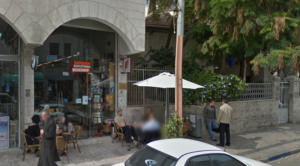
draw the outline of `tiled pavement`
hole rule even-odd
[[[300,151],[300,137],[299,124],[285,124],[272,127],[264,128],[237,134],[232,134],[231,139],[232,146],[225,150],[231,153],[247,157],[254,159],[266,161],[269,158],[289,151],[292,152]],[[126,147],[121,147],[121,143],[117,140],[113,143],[111,143],[111,137],[101,137],[92,139],[82,140],[79,142],[81,150],[81,153],[78,152],[78,148],[74,149],[72,145],[69,145],[69,155],[70,163],[68,164],[66,157],[61,157],[62,161],[57,163],[60,166],[109,166],[118,163],[123,162],[130,157],[133,153],[137,151],[137,148],[132,146],[131,152],[126,151]],[[25,161],[22,161],[22,151],[19,149],[9,149],[0,151],[0,166],[37,166],[38,159],[32,154],[27,154]],[[200,138],[199,140],[215,145],[216,143],[206,139]],[[216,133],[216,138],[219,138]]]

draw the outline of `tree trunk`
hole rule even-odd
[[[239,60],[240,68],[239,77],[243,79],[244,82],[246,82],[246,76],[245,72],[246,68],[246,63],[244,58]]]

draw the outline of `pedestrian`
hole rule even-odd
[[[153,113],[149,113],[148,118],[148,119],[143,125],[141,129],[142,133],[142,144],[143,146],[149,143],[160,139],[160,124],[156,119]]]
[[[54,120],[50,115],[49,111],[45,109],[44,109],[42,113],[42,118],[45,122],[44,128],[40,130],[41,137],[40,156],[38,163],[38,166],[56,166],[58,165],[54,162],[60,161],[60,159],[57,152],[56,145],[56,125]]]
[[[220,125],[216,124],[216,114],[215,101],[213,100],[211,100],[209,104],[210,105],[207,105],[204,109],[204,119],[206,123],[207,128],[210,136],[210,139],[213,141],[217,141],[214,136],[212,129],[215,128],[219,128],[219,126]]]
[[[125,135],[126,139],[127,147],[126,147],[128,152],[129,151],[131,150],[130,145],[131,142],[135,144],[136,145],[138,144],[137,140],[138,140],[135,128],[133,126],[129,125],[128,121],[126,120],[124,116],[122,116],[122,110],[123,109],[119,108],[117,110],[117,115],[114,120],[114,121],[118,126],[120,129],[121,127]]]
[[[220,132],[220,144],[217,144],[217,146],[225,147],[224,146],[224,133],[226,133],[226,146],[230,146],[230,124],[233,114],[233,109],[232,107],[228,105],[228,101],[227,99],[223,99],[222,102],[222,106],[220,108],[219,115],[218,113],[218,118],[216,122],[216,124],[219,124]]]

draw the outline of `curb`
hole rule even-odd
[[[273,156],[270,157],[265,159],[261,159],[260,161],[265,163],[268,162],[280,159],[280,158],[287,157],[287,156],[295,154],[300,152],[300,149],[295,150],[286,152]]]

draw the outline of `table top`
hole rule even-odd
[[[61,129],[57,129],[59,130],[56,130],[56,135],[58,135],[62,134],[62,130]]]

